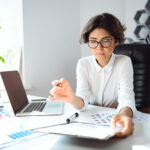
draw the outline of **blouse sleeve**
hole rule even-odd
[[[135,101],[133,87],[133,69],[131,59],[129,57],[125,57],[127,58],[125,62],[124,61],[122,68],[121,66],[120,75],[120,83],[118,97],[118,102],[119,104],[117,109],[118,113],[122,108],[126,106],[130,107],[133,112],[133,116],[135,116],[136,112]]]
[[[76,96],[78,96],[82,98],[84,102],[84,105],[82,109],[80,110],[85,110],[87,108],[89,101],[89,100],[91,93],[89,84],[88,75],[88,64],[82,60],[80,59],[77,64],[76,73],[77,86],[76,91]]]

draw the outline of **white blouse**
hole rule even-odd
[[[135,115],[136,111],[134,95],[133,86],[133,70],[132,63],[129,57],[128,56],[112,54],[111,58],[106,66],[102,68],[102,67],[98,65],[94,57],[94,56],[85,57],[80,59],[78,62],[76,71],[77,77],[77,84],[76,95],[80,97],[84,100],[84,107],[81,109],[85,109],[89,103],[92,104],[107,107],[117,108],[118,113],[123,107],[127,106],[131,108],[133,112],[133,115]]]

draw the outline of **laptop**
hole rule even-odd
[[[2,79],[6,90],[13,110],[15,115],[18,116],[36,116],[55,115],[59,115],[63,113],[63,103],[59,102],[51,102],[50,100],[46,99],[36,99],[29,101],[26,94],[21,78],[18,71],[7,71],[3,72],[0,72],[1,76]]]

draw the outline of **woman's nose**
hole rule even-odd
[[[103,46],[99,43],[98,44],[97,49],[102,50],[103,50]]]

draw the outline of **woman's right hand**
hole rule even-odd
[[[54,95],[52,96],[54,97],[50,96],[49,95],[49,99],[52,101],[57,101],[55,100],[60,101],[70,103],[72,104],[73,98],[74,100],[75,95],[69,82],[66,80],[62,78],[63,79],[53,81],[52,83],[53,87],[50,91],[50,94]]]

